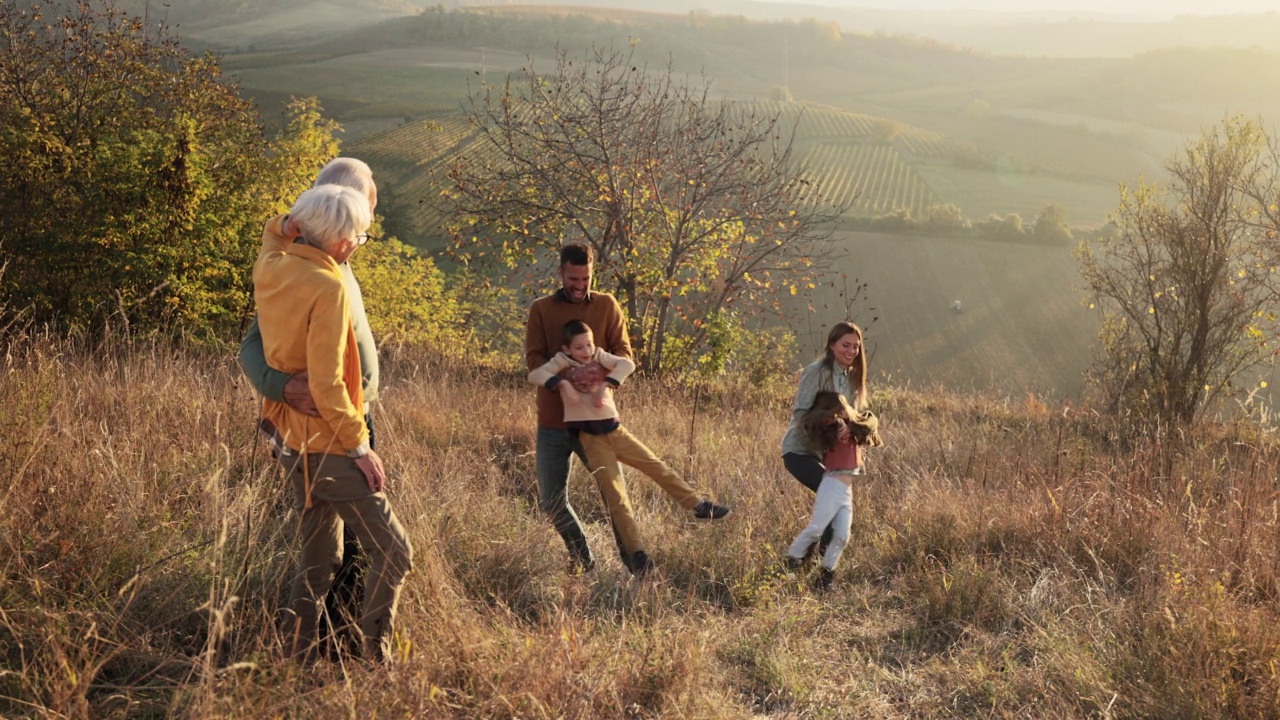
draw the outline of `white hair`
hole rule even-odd
[[[316,177],[313,187],[329,184],[339,185],[356,189],[366,197],[372,206],[376,201],[376,186],[373,180],[371,168],[363,161],[348,157],[338,157],[328,162]]]
[[[300,195],[290,212],[290,218],[296,222],[304,238],[310,243],[329,253],[339,241],[352,238],[368,229],[372,221],[372,214],[367,198],[354,188],[327,183],[310,189]]]

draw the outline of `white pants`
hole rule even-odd
[[[822,560],[823,566],[829,570],[834,570],[849,539],[852,516],[852,487],[828,472],[823,477],[817,491],[810,524],[797,536],[789,549],[788,555],[797,559],[802,558],[808,547],[819,540],[825,529],[830,524],[833,529],[833,535]]]

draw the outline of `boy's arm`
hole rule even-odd
[[[557,374],[569,366],[567,357],[562,353],[557,353],[554,357],[532,370],[528,376],[529,382],[544,387],[549,390],[554,390],[564,379]]]
[[[613,354],[597,346],[595,360],[610,373],[604,379],[614,387],[620,386],[621,382],[636,370],[636,364],[628,357]]]
[[[572,365],[571,361],[563,352],[558,352],[553,358],[538,368],[530,372],[528,378],[531,383],[541,386],[552,392],[559,392],[565,405],[570,406],[580,405],[582,401],[572,383],[567,382],[557,374]]]

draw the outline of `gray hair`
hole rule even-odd
[[[371,168],[363,161],[348,157],[338,157],[328,162],[316,177],[313,187],[329,184],[339,185],[356,189],[366,197],[371,205],[376,204],[376,186],[373,180]]]
[[[327,183],[310,189],[300,195],[290,212],[290,216],[297,224],[307,242],[330,253],[336,244],[366,231],[372,222],[372,213],[367,199],[354,188]]]

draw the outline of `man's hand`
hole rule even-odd
[[[295,410],[312,417],[321,417],[310,391],[308,380],[308,373],[305,371],[291,376],[284,388],[284,394],[285,402]]]
[[[371,491],[375,492],[382,492],[386,486],[386,477],[384,468],[379,456],[371,449],[368,454],[355,460],[356,465],[364,475]]]

